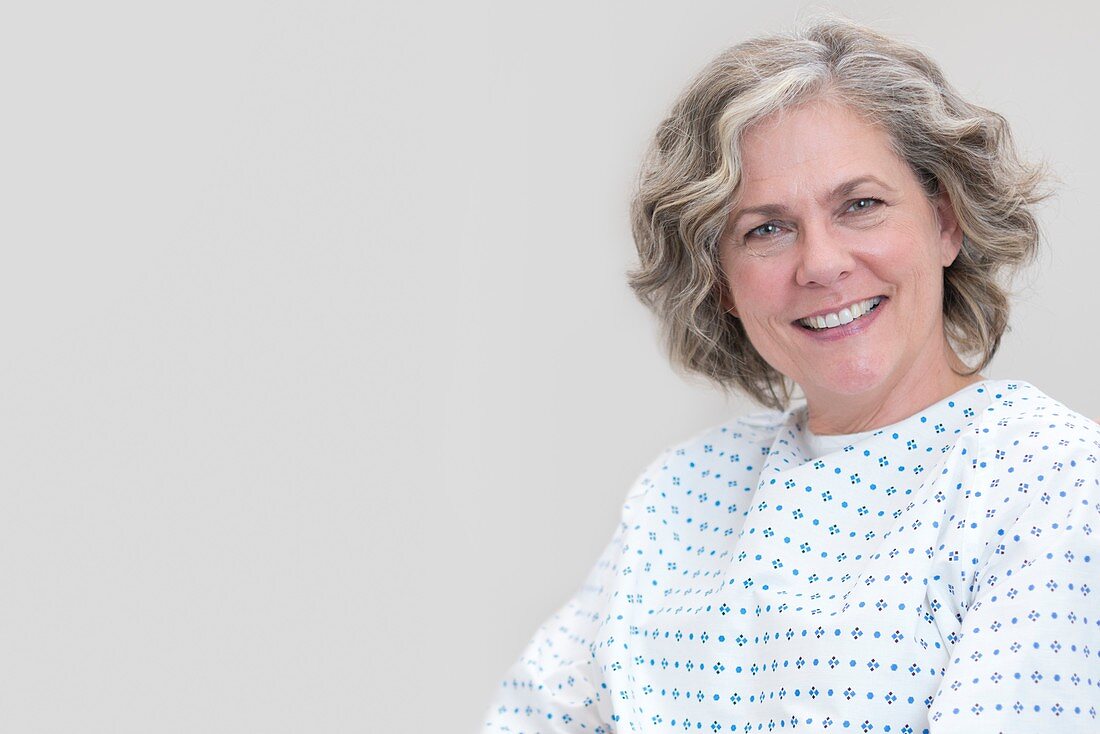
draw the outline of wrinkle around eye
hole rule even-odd
[[[850,229],[861,230],[871,229],[880,225],[887,220],[890,204],[884,200],[870,195],[848,200],[837,216],[837,223]],[[870,202],[870,205],[860,208],[855,208],[859,202]]]
[[[848,206],[845,210],[846,213],[860,214],[877,210],[881,208],[885,205],[884,201],[875,197],[860,197],[850,201]],[[870,206],[856,207],[860,202],[868,202]]]
[[[757,255],[774,253],[784,248],[797,238],[797,233],[794,227],[785,225],[781,222],[771,221],[757,226],[747,231],[740,242],[745,250],[751,254]],[[768,234],[758,234],[761,229],[770,229]]]

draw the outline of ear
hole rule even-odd
[[[964,234],[959,224],[955,210],[947,193],[942,191],[934,198],[934,205],[939,225],[939,230],[941,249],[941,263],[945,268],[951,265],[957,257],[962,247]]]

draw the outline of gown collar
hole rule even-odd
[[[854,434],[819,436],[809,431],[807,406],[802,402],[788,410],[785,419],[767,456],[764,473],[784,471],[838,452],[869,451],[871,443],[881,439],[890,440],[904,439],[909,446],[923,454],[942,454],[955,444],[959,435],[975,424],[980,413],[990,405],[1000,381],[984,380],[971,384],[902,420],[876,429]],[[1014,382],[1012,388],[1024,383]]]

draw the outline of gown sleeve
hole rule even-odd
[[[506,732],[510,734],[613,734],[615,730],[608,694],[596,655],[596,635],[607,617],[608,602],[624,588],[620,580],[631,572],[623,562],[636,521],[636,514],[651,483],[651,476],[661,462],[659,457],[635,481],[624,504],[620,521],[610,541],[576,593],[539,628],[518,659],[505,673],[490,704],[482,731],[489,733]]]
[[[1042,425],[979,452],[973,490],[981,498],[974,502],[965,519],[974,540],[967,562],[973,566],[961,627],[929,711],[929,734],[989,732],[1031,732],[1051,729],[1063,734],[1100,731],[1100,499],[1100,448],[1095,424],[1087,420],[1078,425]]]

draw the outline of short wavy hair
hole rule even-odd
[[[725,311],[721,297],[726,285],[718,260],[718,248],[730,208],[738,198],[741,172],[739,144],[748,127],[773,113],[823,96],[841,102],[887,132],[897,153],[908,163],[930,198],[947,192],[964,235],[962,250],[944,275],[943,310],[946,336],[958,354],[975,358],[965,374],[975,374],[992,360],[1008,322],[1008,298],[1003,276],[1035,256],[1040,234],[1032,206],[1044,198],[1044,170],[1020,159],[1006,121],[998,114],[966,101],[945,79],[938,65],[917,49],[845,19],[830,16],[813,20],[796,33],[752,39],[726,50],[705,67],[681,95],[657,131],[644,159],[631,207],[632,228],[640,264],[628,272],[628,283],[639,299],[657,315],[669,357],[677,368],[705,376],[727,391],[739,387],[763,405],[781,410],[789,406],[793,384],[764,360],[750,342],[740,321]]]

